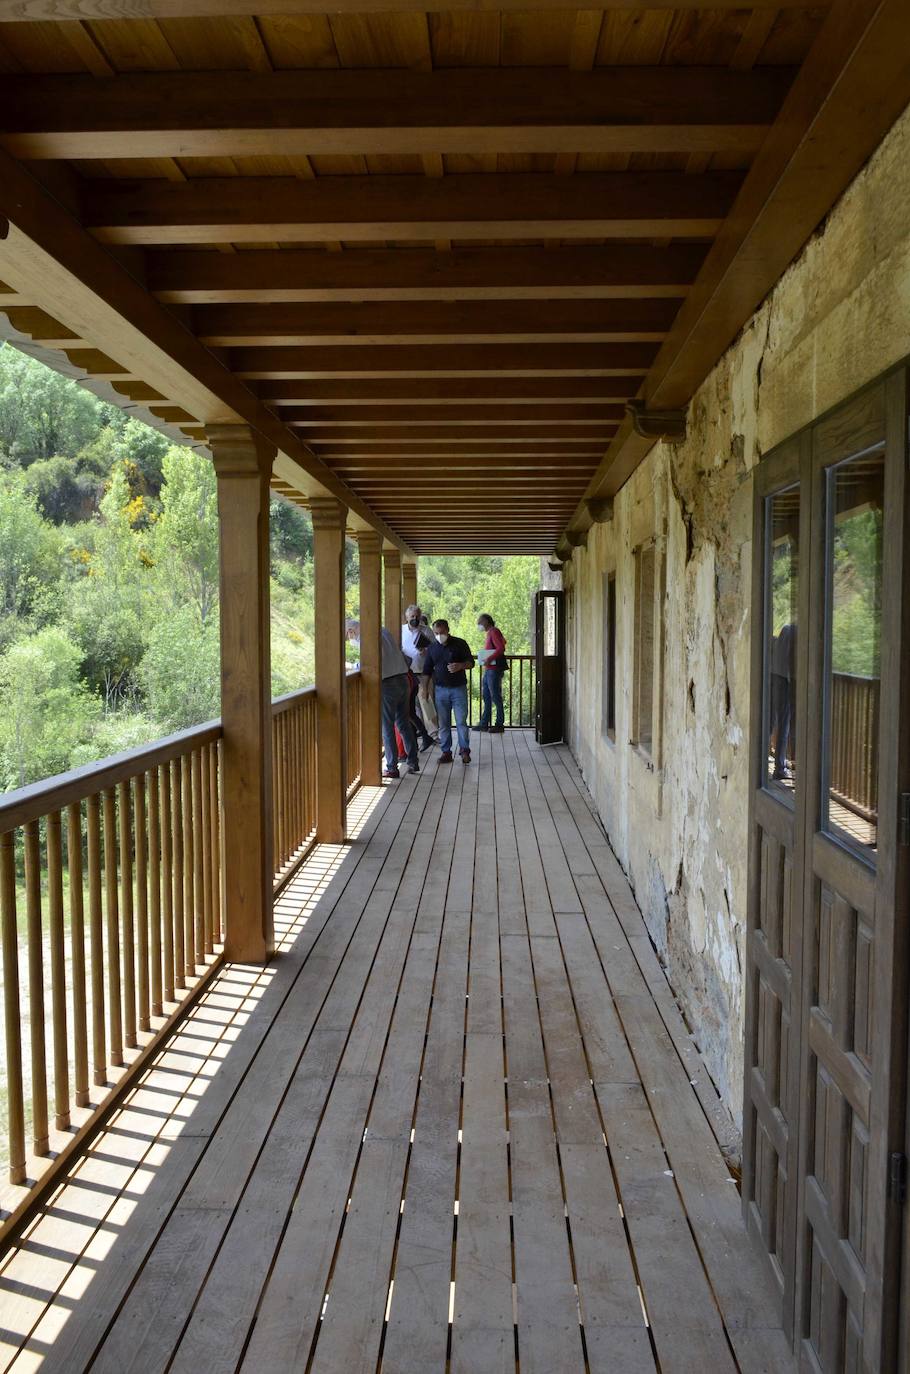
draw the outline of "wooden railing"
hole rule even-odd
[[[535,717],[536,661],[534,655],[506,655],[508,670],[502,680],[505,727],[533,727]],[[481,673],[478,667],[468,673],[468,691],[469,725],[479,721],[482,709]]]
[[[2,933],[9,1178],[19,1186],[45,1172],[47,1156],[64,1148],[97,1111],[125,1068],[166,1024],[170,1013],[206,969],[222,936],[219,752],[220,725],[215,722],[5,795],[0,804],[0,929]],[[48,1073],[48,1038],[53,1066]]]
[[[356,786],[360,778],[362,767],[361,734],[362,701],[361,690],[361,673],[357,671],[348,674],[346,685],[346,739],[347,783],[349,795]]]
[[[221,724],[217,720],[137,749],[0,796],[0,926],[4,991],[5,1081],[0,1073],[0,1114],[7,1118],[10,1193],[0,1199],[0,1224],[8,1225],[26,1203],[28,1189],[71,1154],[127,1072],[144,1059],[181,1009],[181,1004],[219,960],[223,934],[220,756]],[[312,687],[272,702],[274,859],[276,886],[285,883],[316,833],[316,693]],[[360,775],[360,673],[348,675],[346,717],[349,791]]]
[[[316,754],[316,695],[314,687],[274,699],[272,724],[274,869],[277,878],[295,861],[315,832],[316,814],[315,762]]]
[[[830,725],[831,735],[829,789],[837,801],[869,822],[877,820],[879,705],[879,679],[833,672]]]

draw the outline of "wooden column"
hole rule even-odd
[[[381,658],[380,635],[382,612],[382,589],[381,536],[373,531],[360,531],[356,536],[359,549],[359,573],[361,697],[361,782],[365,785],[379,785],[381,781]]]
[[[397,548],[383,551],[383,560],[385,577],[384,594],[383,624],[391,633],[396,643],[400,643],[401,630],[403,621],[402,604],[401,554]]]
[[[217,477],[219,514],[222,743],[222,822],[225,910],[225,951],[228,959],[254,963],[268,959],[274,948],[272,909],[272,781],[269,592],[269,483],[274,452],[245,424],[209,426],[206,431]]]
[[[402,600],[404,608],[412,604],[417,604],[418,600],[417,589],[417,562],[404,562],[402,566]]]
[[[342,843],[346,833],[346,721],[345,700],[346,672],[344,651],[345,557],[345,535],[346,507],[333,497],[311,500],[314,548],[316,641],[315,650],[315,673],[317,700],[316,770],[317,817],[316,838],[325,843]]]

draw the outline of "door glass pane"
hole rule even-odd
[[[800,491],[797,483],[766,499],[765,605],[766,611],[763,702],[765,778],[764,783],[791,804],[795,790],[796,704],[796,657],[799,563],[799,525]]]
[[[556,617],[557,613],[556,598],[552,596],[545,596],[543,605],[544,617],[544,646],[543,651],[545,657],[555,657],[557,653],[557,628]]]
[[[878,732],[881,656],[881,593],[884,475],[884,447],[880,446],[828,470],[826,562],[827,600],[822,805],[823,827],[871,855],[877,848],[878,795]]]

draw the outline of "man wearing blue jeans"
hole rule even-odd
[[[440,763],[452,763],[452,743],[451,716],[454,712],[461,757],[464,764],[470,763],[470,738],[467,723],[467,671],[474,666],[474,658],[465,640],[450,636],[448,621],[438,620],[433,623],[434,641],[427,650],[423,668],[423,691],[428,690],[431,678],[435,686],[435,701],[439,723]]]

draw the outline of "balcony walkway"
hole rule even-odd
[[[415,1374],[598,1374],[773,1372],[793,1369],[765,1282],[741,1226],[739,1197],[708,1121],[713,1095],[650,945],[639,913],[567,751],[538,748],[526,731],[483,738],[470,769],[437,767],[434,755],[421,777],[357,795],[355,837],[345,848],[319,848],[278,904],[282,954],[267,969],[227,966],[102,1133],[37,1216],[0,1271],[1,1366],[19,1371],[223,1371]]]

